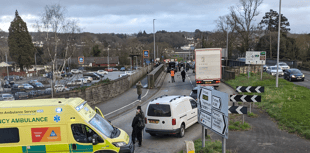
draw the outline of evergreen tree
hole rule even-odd
[[[28,68],[30,65],[34,63],[34,46],[32,42],[32,39],[28,31],[26,23],[21,18],[16,10],[14,19],[11,23],[9,30],[8,42],[10,57],[11,55],[12,60],[16,62],[20,68],[20,71],[23,71],[24,66]]]
[[[95,57],[99,57],[101,52],[101,50],[100,50],[98,45],[95,45],[92,49],[93,56]]]

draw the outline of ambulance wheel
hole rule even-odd
[[[183,123],[180,128],[180,132],[178,134],[179,139],[180,138],[184,137],[185,133],[185,127]]]

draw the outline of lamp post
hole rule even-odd
[[[277,54],[277,66],[276,81],[276,87],[278,87],[278,79],[279,71],[278,73],[279,63],[279,56],[280,42],[280,35],[281,21],[281,0],[279,0],[279,18],[278,33],[278,39]]]
[[[153,30],[154,44],[154,57],[153,64],[155,61],[155,26],[154,21],[157,19],[153,19]]]
[[[108,49],[108,72],[109,70],[109,47]]]

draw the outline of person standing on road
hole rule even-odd
[[[142,129],[145,127],[141,127],[140,123],[142,118],[142,116],[140,112],[140,110],[136,110],[136,114],[132,122],[132,129],[133,127],[132,136],[132,141],[135,146],[136,137],[137,138],[139,143],[139,147],[141,147],[142,143]]]
[[[185,73],[184,69],[181,73],[183,82],[185,82],[186,71]]]
[[[140,81],[138,81],[138,83],[136,85],[138,97],[138,101],[139,99],[141,101],[142,87],[142,85]]]
[[[145,116],[143,111],[142,110],[141,106],[137,106],[137,111],[138,109],[140,113],[142,118],[143,124],[144,125],[145,125]],[[141,143],[143,139],[143,133],[144,127],[141,129]]]
[[[171,81],[172,83],[176,81],[174,79],[175,73],[173,68],[170,72],[171,74]]]

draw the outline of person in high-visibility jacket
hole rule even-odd
[[[172,83],[175,82],[174,77],[175,73],[173,68],[170,72],[171,74],[171,81]]]

